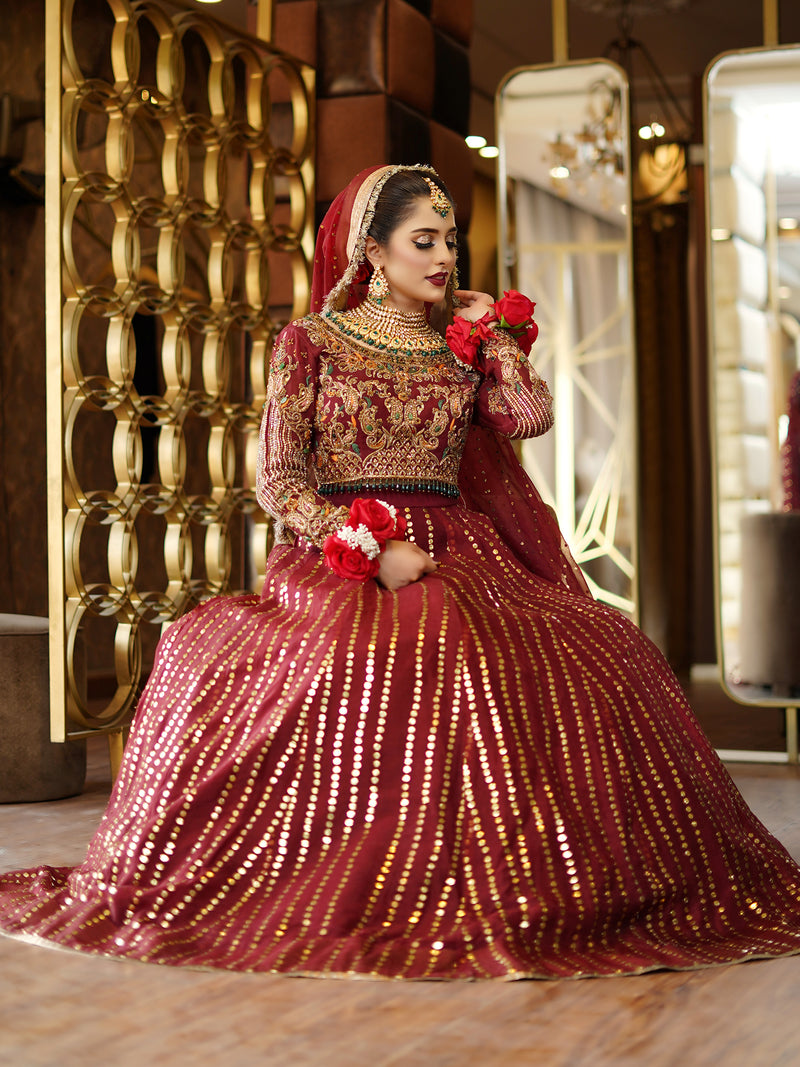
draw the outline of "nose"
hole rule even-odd
[[[442,242],[438,249],[437,264],[439,264],[443,267],[448,268],[455,262],[455,251]]]

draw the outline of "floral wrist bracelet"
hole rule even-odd
[[[458,315],[446,331],[446,341],[453,352],[461,361],[485,373],[486,369],[480,350],[481,343],[496,336],[492,328],[497,327],[507,331],[514,337],[521,349],[527,356],[538,335],[538,327],[533,318],[535,303],[516,290],[505,291],[502,298],[494,302],[490,311],[475,323]]]
[[[406,522],[394,506],[376,499],[357,498],[351,505],[347,522],[335,533],[328,536],[323,543],[323,552],[326,564],[337,576],[348,579],[363,580],[377,576],[380,566],[379,557],[389,539],[404,539]]]

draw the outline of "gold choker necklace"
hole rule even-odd
[[[393,307],[382,307],[368,298],[351,311],[325,311],[322,316],[349,338],[379,351],[397,355],[430,356],[442,356],[450,351],[443,337],[428,324],[424,311],[405,312]]]

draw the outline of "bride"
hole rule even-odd
[[[258,498],[277,523],[263,594],[211,599],[173,624],[162,640],[106,813],[81,867],[39,868],[0,876],[0,927],[11,936],[83,951],[167,964],[300,974],[416,978],[545,978],[631,974],[658,968],[699,967],[800,951],[800,871],[745,805],[702,733],[661,654],[623,615],[591,598],[550,514],[521,469],[507,440],[545,433],[552,423],[551,397],[528,357],[536,335],[531,302],[516,292],[497,299],[455,288],[456,232],[450,194],[431,168],[390,166],[362,171],[334,201],[317,238],[311,314],[284,329],[274,348],[257,475]]]

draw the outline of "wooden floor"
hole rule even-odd
[[[630,1064],[645,1067],[773,1067],[800,1064],[800,957],[680,973],[660,973],[639,977],[549,982],[420,983],[322,980],[190,971],[88,957],[29,946],[0,937],[0,1064],[4,1067],[107,1067],[193,1065],[296,1067],[525,1067],[599,1067]],[[80,797],[48,804],[0,806],[0,868],[78,862],[103,808],[108,790],[108,772],[102,749],[92,748],[86,792]],[[757,814],[800,860],[800,771],[794,767],[733,765],[736,782]]]

